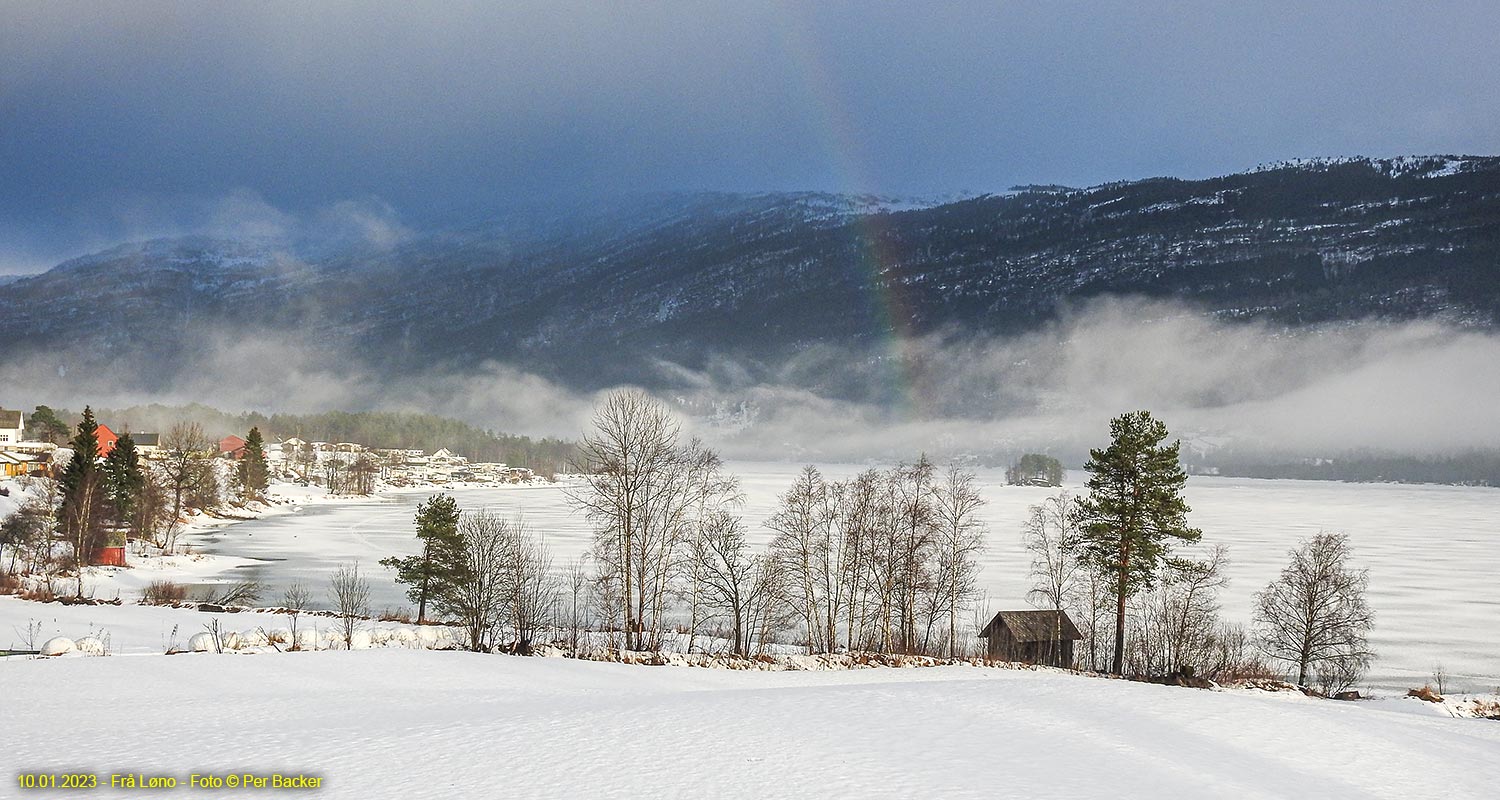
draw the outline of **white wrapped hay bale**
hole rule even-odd
[[[269,646],[270,638],[263,629],[258,627],[244,632],[240,636],[241,641],[240,648],[256,648]]]
[[[318,649],[319,641],[319,635],[317,630],[312,627],[302,627],[297,632],[295,637],[297,647],[302,650],[314,650]]]
[[[237,632],[233,631],[223,634],[221,641],[224,650],[238,650],[245,646],[245,639]]]
[[[102,656],[106,655],[106,648],[104,642],[99,638],[92,636],[87,636],[77,640],[74,644],[77,651],[89,656]]]
[[[268,637],[271,642],[281,645],[290,645],[292,642],[292,634],[289,628],[277,628],[269,632]]]
[[[391,633],[393,642],[401,646],[410,647],[415,647],[419,645],[420,641],[416,632],[408,628],[395,628]]]
[[[189,640],[188,645],[188,649],[194,652],[213,652],[216,650],[213,635],[207,632],[201,632],[193,635]]]
[[[75,642],[67,637],[58,636],[48,639],[42,646],[39,653],[44,656],[58,656],[73,652],[76,648]]]
[[[436,649],[439,639],[439,635],[436,628],[429,626],[422,626],[417,629],[416,634],[422,647],[430,649]]]
[[[370,649],[372,645],[372,634],[367,630],[356,630],[350,636],[348,642],[349,649],[354,650],[359,650]]]

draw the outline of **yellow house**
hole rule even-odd
[[[9,452],[0,451],[0,469],[6,477],[16,477],[28,474],[32,465],[29,460],[24,460]]]

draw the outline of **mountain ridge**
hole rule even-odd
[[[1001,334],[1034,329],[1071,304],[1121,294],[1178,300],[1222,319],[1264,319],[1292,328],[1362,319],[1433,319],[1487,330],[1500,324],[1500,158],[1473,155],[1301,160],[1208,179],[1149,178],[1078,189],[1040,185],[934,203],[821,192],[661,195],[559,210],[537,210],[407,237],[391,246],[344,245],[308,258],[278,242],[189,237],[121,245],[6,284],[0,312],[19,331],[3,360],[48,354],[83,367],[92,355],[164,376],[189,364],[204,328],[237,336],[294,331],[311,347],[381,370],[411,370],[434,364],[462,370],[487,361],[510,363],[580,387],[650,380],[655,360],[695,365],[719,352],[768,364],[820,343],[861,347],[884,339],[946,331]]]

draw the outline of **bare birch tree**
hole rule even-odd
[[[936,579],[933,583],[933,605],[947,620],[948,657],[953,659],[957,654],[957,621],[961,607],[977,597],[978,555],[983,552],[986,527],[977,514],[986,502],[980,494],[973,474],[954,466],[948,469],[933,489],[934,507],[937,524],[934,552]],[[933,616],[929,615],[929,632]]]
[[[171,426],[161,440],[162,457],[156,467],[165,491],[171,499],[170,517],[161,542],[164,550],[171,552],[175,545],[176,536],[180,528],[185,503],[197,490],[200,482],[215,479],[211,467],[207,462],[212,455],[212,443],[197,422],[180,422]]]
[[[844,597],[840,584],[843,576],[838,563],[840,543],[834,536],[835,509],[830,502],[829,488],[816,468],[810,465],[805,467],[789,489],[779,496],[777,509],[766,522],[766,526],[777,534],[771,544],[771,552],[777,560],[788,590],[786,599],[805,627],[809,652],[830,652],[837,643],[837,629]]]
[[[1341,690],[1353,684],[1363,673],[1373,655],[1366,637],[1373,624],[1373,614],[1364,598],[1369,576],[1366,570],[1355,570],[1347,565],[1351,552],[1346,535],[1321,533],[1290,552],[1291,560],[1279,577],[1258,594],[1255,621],[1258,644],[1266,655],[1294,666],[1298,684],[1305,685],[1314,671],[1319,673],[1326,689]]]
[[[507,522],[485,509],[462,513],[457,528],[462,545],[457,556],[462,568],[463,578],[448,585],[434,598],[434,605],[440,613],[456,617],[468,634],[470,650],[487,653],[495,645],[495,632],[507,613],[510,551],[513,546]]]
[[[544,541],[519,519],[508,526],[507,569],[507,590],[510,621],[516,635],[514,649],[517,654],[528,655],[532,652],[532,643],[546,623],[548,606],[563,582],[553,571],[550,553]]]
[[[719,456],[695,440],[681,445],[678,425],[663,405],[641,392],[625,391],[609,395],[596,409],[592,430],[583,436],[575,469],[584,476],[584,486],[569,490],[569,500],[591,520],[597,532],[594,551],[600,583],[617,588],[626,649],[659,644],[673,582],[681,573],[681,560],[685,545],[694,538],[697,520],[740,502],[734,479],[724,473]]]
[[[360,575],[358,563],[354,563],[341,565],[331,576],[329,595],[340,618],[340,624],[346,649],[352,648],[353,637],[362,624],[362,618],[369,617],[370,582]]]
[[[732,629],[732,651],[741,656],[749,655],[756,613],[763,601],[763,593],[775,588],[764,580],[764,570],[773,569],[771,558],[757,559],[750,554],[743,525],[739,519],[721,511],[712,515],[705,523],[703,535],[694,541],[692,556],[701,566],[704,606],[723,614]]]
[[[1035,607],[1058,611],[1067,610],[1074,602],[1084,570],[1079,564],[1075,550],[1081,539],[1075,501],[1071,493],[1063,491],[1029,508],[1029,517],[1023,525],[1023,543],[1031,557],[1030,574],[1032,585],[1026,597]]]

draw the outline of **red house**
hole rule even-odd
[[[96,565],[127,567],[123,532],[116,532],[118,538],[111,537],[109,544],[100,548],[91,562]],[[98,444],[98,453],[100,458],[107,457],[117,444],[119,436],[103,423],[97,425],[96,432],[96,437]]]
[[[232,458],[237,460],[243,457],[246,442],[243,438],[233,435],[229,435],[220,440],[219,449],[222,454],[227,454]]]
[[[109,427],[101,423],[97,425],[96,436],[98,444],[98,455],[102,458],[107,457],[114,448],[119,438]]]

